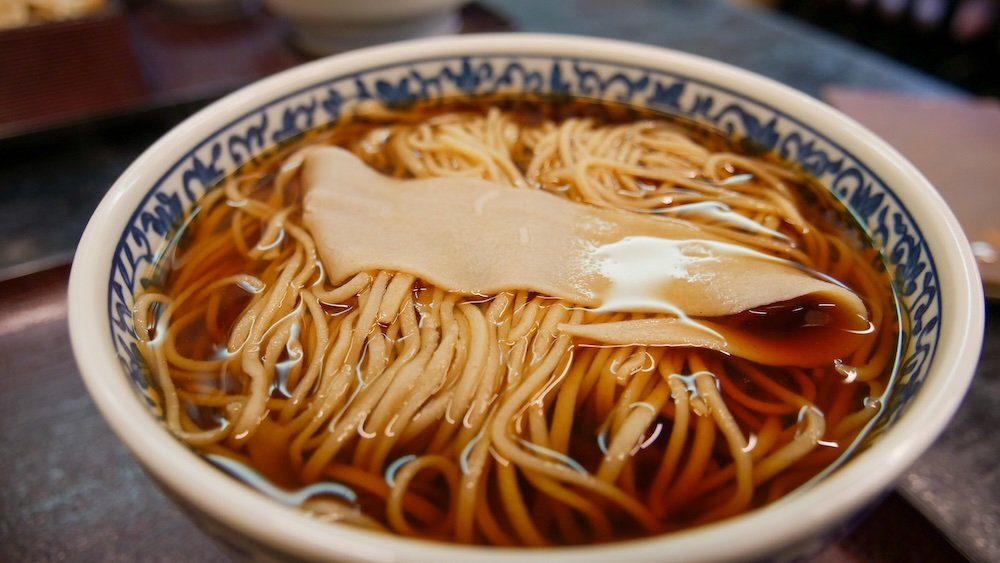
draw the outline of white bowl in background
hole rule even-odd
[[[810,97],[752,73],[703,58],[657,48],[607,40],[562,36],[501,34],[430,39],[365,49],[305,64],[239,90],[189,118],[148,149],[111,188],[90,221],[76,254],[69,288],[69,322],[74,353],[91,396],[112,428],[165,490],[208,528],[243,548],[284,557],[358,561],[443,562],[508,561],[558,563],[683,560],[692,561],[795,557],[815,551],[828,535],[891,487],[895,479],[932,443],[956,410],[974,373],[983,331],[983,297],[975,263],[958,223],[932,186],[891,147],[845,116]],[[483,548],[433,543],[318,522],[249,488],[220,471],[176,440],[158,421],[147,401],[148,385],[132,347],[131,298],[142,274],[168,229],[216,179],[262,151],[309,128],[336,120],[345,106],[369,98],[393,104],[428,97],[521,92],[573,94],[645,106],[753,138],[813,171],[860,219],[885,252],[900,293],[908,333],[899,376],[883,429],[869,446],[829,476],[766,507],[718,523],[673,534],[612,544],[539,550]]]
[[[398,41],[457,33],[462,28],[458,8],[468,0],[264,0],[267,9],[290,24],[292,28],[292,40],[298,47],[308,53],[316,55],[326,55],[360,47]]]

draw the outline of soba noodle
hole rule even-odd
[[[737,515],[786,494],[832,465],[876,417],[896,353],[897,329],[890,284],[875,251],[836,218],[835,205],[796,170],[770,159],[736,152],[724,140],[659,119],[583,102],[498,104],[481,103],[367,113],[249,166],[207,194],[161,261],[160,281],[135,300],[135,326],[169,430],[225,470],[270,495],[328,520],[443,541],[514,546],[577,544],[668,532]],[[344,221],[353,240],[384,246],[383,234],[363,217],[330,216],[308,229],[303,220],[302,144],[345,146],[374,170],[395,178],[473,178],[505,189],[544,191],[581,208],[624,211],[643,220],[693,224],[701,235],[794,265],[804,275],[857,293],[870,330],[859,337],[841,326],[802,341],[824,305],[799,294],[789,302],[759,304],[711,319],[722,337],[744,327],[773,346],[775,361],[693,341],[649,339],[652,330],[686,317],[660,312],[598,309],[515,286],[481,295],[430,283],[417,272],[370,267],[354,272],[332,262],[316,232],[323,221]],[[455,241],[422,238],[403,221],[395,235],[415,239],[429,252],[453,252]],[[817,345],[821,361],[791,366],[782,358]],[[489,260],[502,253],[487,241],[463,240]],[[826,350],[820,343],[850,337],[850,346]],[[755,271],[742,271],[742,280],[753,285]]]

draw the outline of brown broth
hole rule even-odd
[[[814,181],[805,178],[791,187],[796,192],[801,214],[824,231],[835,233],[878,272],[880,286],[874,289],[854,284],[867,304],[877,303],[884,315],[876,331],[865,322],[826,313],[823,303],[807,300],[764,307],[715,321],[750,332],[773,346],[805,347],[817,342],[846,349],[864,339],[864,346],[896,348],[898,336],[891,285],[879,257],[843,206]],[[775,386],[805,398],[825,413],[827,428],[835,428],[851,413],[865,410],[865,399],[888,386],[891,368],[877,375],[874,387],[861,381],[843,382],[851,366],[815,368],[781,368],[760,366],[719,353],[704,353],[701,360],[715,373],[733,416],[750,440],[769,440],[778,445],[793,440],[802,408],[782,398]],[[248,241],[255,241],[265,228],[262,222],[243,219],[235,228],[224,202],[202,210],[188,223],[169,262],[158,265],[166,274],[160,292],[174,296],[194,279],[215,280],[240,273],[273,278],[273,262],[247,258],[233,245],[218,247],[210,259],[198,262],[201,271],[191,272],[187,263],[204,239],[239,229]],[[702,460],[687,449],[680,458],[677,473],[683,483],[686,468],[702,463],[702,475],[690,478],[691,487],[678,490],[675,479],[671,498],[656,509],[664,533],[694,525],[734,487],[729,480],[712,481],[733,463],[724,439],[716,435]],[[522,125],[585,116],[601,123],[623,123],[639,119],[664,119],[659,115],[627,107],[580,101],[560,102],[488,99],[447,103],[407,110],[400,118],[405,121],[459,110],[482,114],[492,106],[516,113]],[[532,474],[520,471],[516,479],[525,503],[547,534],[546,539],[557,544],[620,540],[647,534],[625,512],[583,489],[571,489],[605,511],[613,529],[610,538],[577,537],[572,530],[588,530],[589,523],[579,514],[550,506],[549,497],[532,484]],[[364,474],[353,462],[365,442],[361,438],[339,452],[325,471],[323,479],[347,484],[357,495],[356,505],[365,514],[384,524],[387,520],[384,498],[392,477],[392,461],[415,455],[434,441],[437,427],[432,425],[389,453],[384,471]],[[290,490],[309,485],[287,455],[294,434],[268,416],[250,439],[233,446],[232,440],[198,448],[202,453],[228,456],[247,463],[279,487]],[[620,375],[609,371],[597,377],[580,376],[579,405],[569,442],[567,458],[589,473],[597,472],[604,457],[607,421],[591,399],[604,393],[621,394]],[[197,319],[176,334],[176,351],[189,358],[205,360],[225,356],[232,326],[253,297],[247,291],[231,286],[217,291],[219,303],[212,322]],[[660,433],[637,446],[617,483],[638,498],[648,497],[653,491],[676,416],[674,404],[668,399],[649,427]],[[442,508],[454,500],[440,473],[422,471],[410,487],[412,502],[411,523],[424,538],[448,540]],[[824,444],[764,487],[756,488],[751,506],[763,506],[782,490],[789,490],[820,474],[863,434],[863,423],[839,442]],[[209,397],[238,396],[249,380],[228,367],[222,372],[178,371],[171,376],[184,397],[199,393]],[[366,136],[386,122],[361,118],[328,130],[311,132],[302,142],[325,142],[363,153]],[[253,196],[264,201],[274,197],[268,186],[288,148],[249,164],[238,174],[257,179]],[[219,404],[185,402],[190,424],[206,429],[232,414],[222,399]],[[708,148],[746,154],[746,147],[717,133],[674,122]],[[514,537],[511,515],[499,508],[509,501],[492,485],[484,494],[498,526]],[[336,307],[324,304],[326,322],[333,326],[359,305],[355,299]],[[615,350],[577,344],[575,362],[609,357]],[[292,349],[284,349],[274,360],[290,373],[302,372],[306,360],[296,362]],[[686,350],[668,349],[655,352],[694,371]],[[367,154],[367,160],[386,174],[401,175],[377,154]],[[289,401],[278,381],[271,389],[274,406]],[[692,416],[688,440],[697,441],[702,417]],[[419,284],[413,294],[416,302],[426,301],[432,290]],[[301,214],[294,186],[290,193],[293,221]],[[630,378],[647,377],[653,387],[656,369],[629,374]],[[311,338],[309,322],[304,322],[300,338],[306,346]],[[495,481],[504,465],[495,462],[487,479]],[[445,450],[455,455],[469,445],[456,442]],[[173,314],[174,320],[183,318],[189,311],[183,304]],[[493,543],[481,533],[476,533],[474,543]],[[397,338],[388,345],[401,350],[406,343]],[[794,234],[787,223],[779,230]],[[530,425],[528,414],[519,423]]]

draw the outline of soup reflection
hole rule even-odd
[[[767,504],[836,466],[875,422],[892,375],[899,335],[894,296],[880,257],[838,202],[799,170],[723,136],[628,108],[587,102],[484,100],[394,110],[362,106],[349,122],[316,133],[250,164],[209,192],[170,242],[135,304],[135,324],[169,430],[224,470],[279,500],[325,519],[439,541],[512,546],[540,546],[606,542],[678,530],[726,518]]]

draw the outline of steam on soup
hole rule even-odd
[[[151,286],[135,300],[135,325],[170,431],[223,469],[276,498],[322,518],[406,535],[458,543],[533,546],[604,542],[683,529],[740,514],[785,495],[838,462],[877,417],[894,363],[899,332],[891,286],[878,253],[829,194],[795,168],[712,133],[625,108],[587,102],[485,100],[446,103],[400,111],[360,108],[357,116],[244,167],[206,195],[164,252]]]

